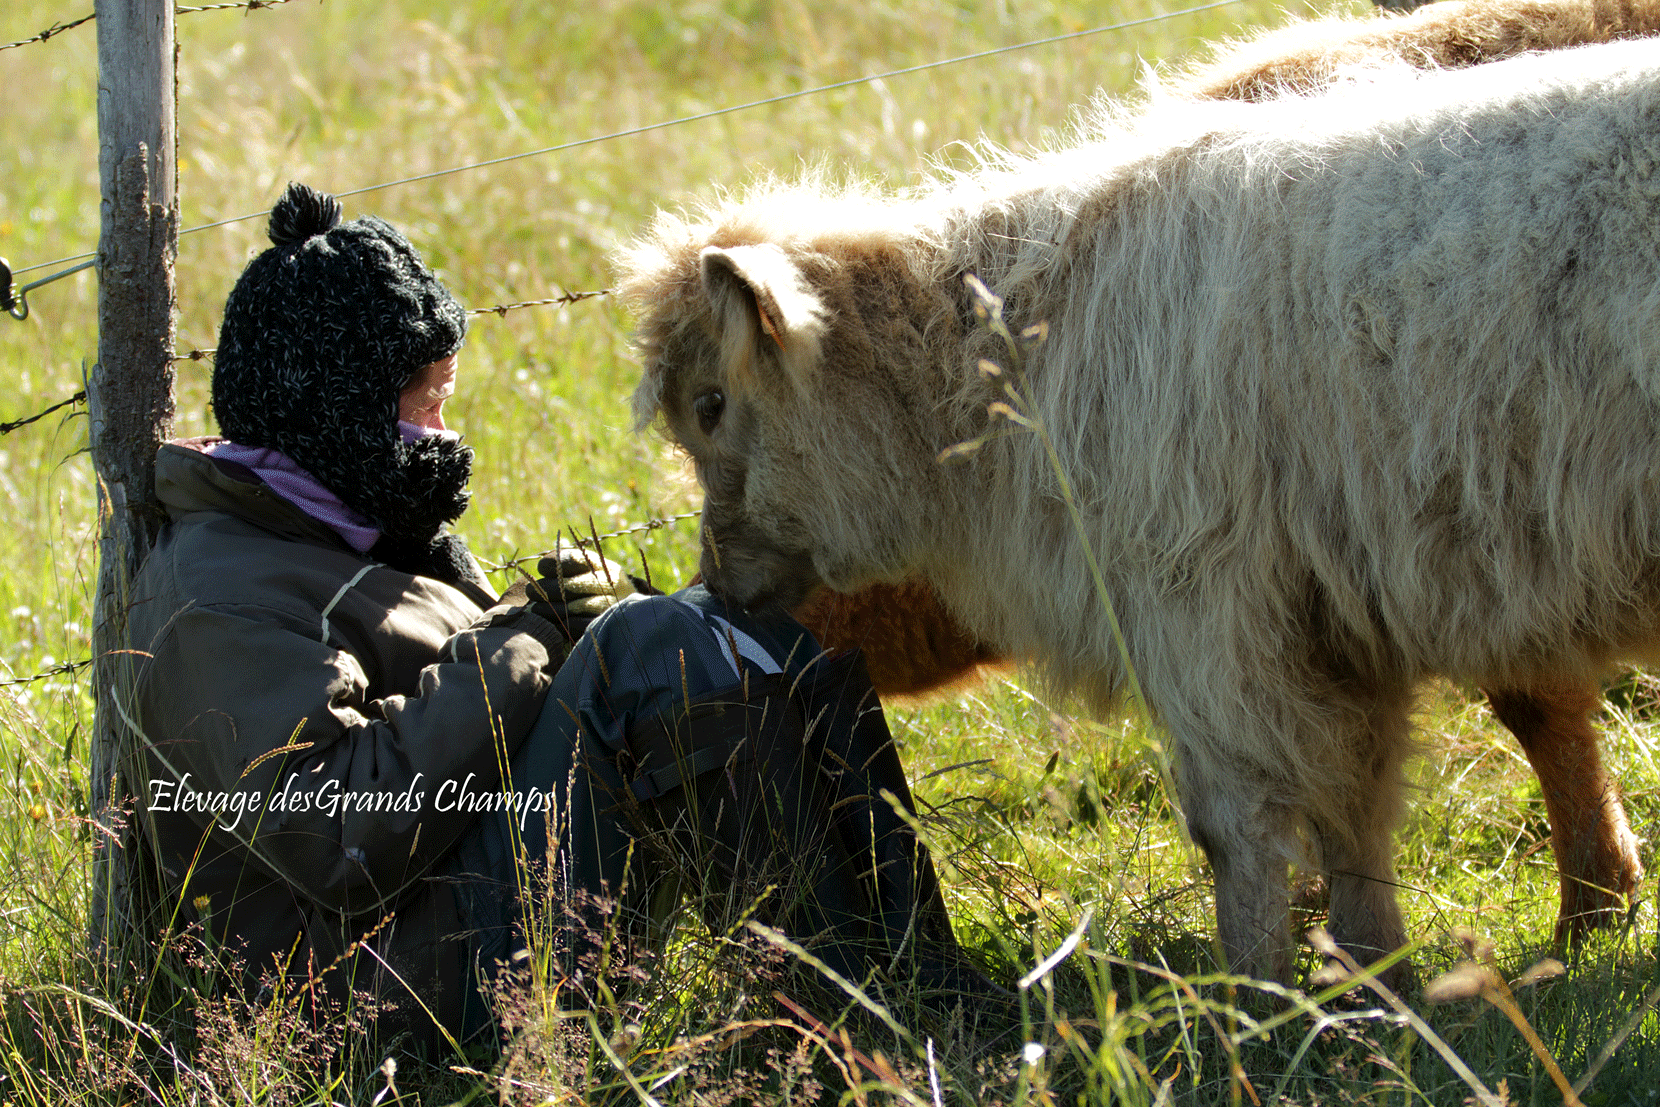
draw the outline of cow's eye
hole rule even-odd
[[[694,399],[693,406],[701,430],[706,436],[711,434],[720,422],[724,409],[724,396],[719,390],[712,390],[699,395]]]

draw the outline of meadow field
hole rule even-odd
[[[1585,1104],[1660,1103],[1660,970],[1651,880],[1624,926],[1568,951],[1551,946],[1558,891],[1539,784],[1476,690],[1437,684],[1424,690],[1415,790],[1400,846],[1401,895],[1423,982],[1457,966],[1477,935],[1507,981],[1552,956],[1566,971],[1516,988],[1513,1013],[1477,997],[1434,1006],[1411,990],[1405,1016],[1374,994],[1298,997],[1266,1028],[1234,1008],[1212,944],[1210,875],[1165,798],[1160,735],[1134,716],[1091,722],[1012,671],[931,703],[889,705],[960,935],[992,976],[1019,991],[1022,1015],[1003,1034],[915,1005],[902,991],[872,994],[876,1014],[831,988],[807,1011],[779,1003],[780,960],[688,922],[637,988],[585,1010],[557,1010],[545,972],[501,998],[515,1035],[503,1055],[387,1060],[366,1035],[249,1009],[167,963],[115,969],[86,962],[90,837],[86,803],[91,702],[84,670],[62,669],[88,657],[97,519],[84,410],[73,405],[0,439],[0,1025],[0,1103],[1043,1103],[1552,1104],[1564,1101],[1542,1053],[1575,1082],[1594,1070]],[[940,165],[968,166],[980,141],[1023,150],[1060,140],[1092,96],[1134,96],[1146,67],[1190,60],[1224,40],[1325,7],[1251,0],[908,73],[901,70],[1184,8],[1174,0],[850,0],[591,0],[570,6],[515,0],[294,0],[259,10],[184,11],[178,18],[179,193],[177,436],[211,433],[208,380],[221,306],[242,265],[265,244],[263,215],[289,180],[344,194],[347,214],[379,213],[404,230],[467,307],[484,308],[609,287],[611,254],[657,210],[806,166],[901,187]],[[630,320],[607,296],[474,317],[448,421],[477,449],[473,507],[457,527],[489,566],[546,550],[560,533],[612,533],[609,555],[669,586],[696,571],[696,520],[632,529],[696,509],[696,486],[663,441],[630,427]],[[0,158],[0,250],[25,284],[96,248],[99,226],[96,24],[0,52],[6,107]],[[0,423],[20,419],[74,395],[96,353],[96,282],[90,270],[33,292],[27,321],[0,320]],[[1660,815],[1660,701],[1646,676],[1623,680],[1606,716],[1605,756],[1621,777],[1634,829],[1647,840]],[[88,14],[92,0],[8,0],[0,9],[0,45]],[[540,150],[544,153],[377,189],[379,185]],[[1301,921],[1319,923],[1319,896],[1309,895]]]

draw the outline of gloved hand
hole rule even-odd
[[[530,610],[560,627],[573,643],[581,637],[593,620],[623,597],[644,589],[635,588],[635,581],[618,565],[594,553],[572,546],[540,559],[537,566],[537,577],[523,583],[526,605]]]

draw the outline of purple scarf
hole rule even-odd
[[[329,489],[285,454],[272,448],[246,446],[221,438],[188,440],[180,443],[217,459],[236,463],[250,470],[277,494],[317,520],[331,527],[357,552],[366,553],[380,539],[381,531],[342,501]],[[429,434],[445,434],[454,436],[456,432],[431,430],[400,420],[398,426],[404,442],[412,442]]]

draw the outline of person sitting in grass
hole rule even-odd
[[[466,510],[472,452],[443,422],[467,325],[464,311],[398,230],[374,216],[346,222],[335,198],[293,183],[270,213],[270,248],[249,263],[226,302],[211,395],[223,436],[168,442],[158,453],[155,483],[169,521],[130,588],[129,652],[115,698],[130,733],[128,775],[143,796],[136,815],[172,906],[235,960],[241,989],[305,1003],[314,1017],[369,996],[381,1026],[427,1046],[489,1034],[494,977],[537,934],[552,934],[565,1003],[584,1003],[604,940],[659,941],[683,893],[692,892],[712,926],[740,910],[775,926],[844,978],[900,977],[926,988],[997,991],[962,962],[928,853],[909,826],[914,807],[897,754],[857,653],[828,657],[788,615],[732,610],[700,587],[656,595],[601,558],[570,550],[542,559],[538,574],[496,597],[462,539],[446,528]]]

